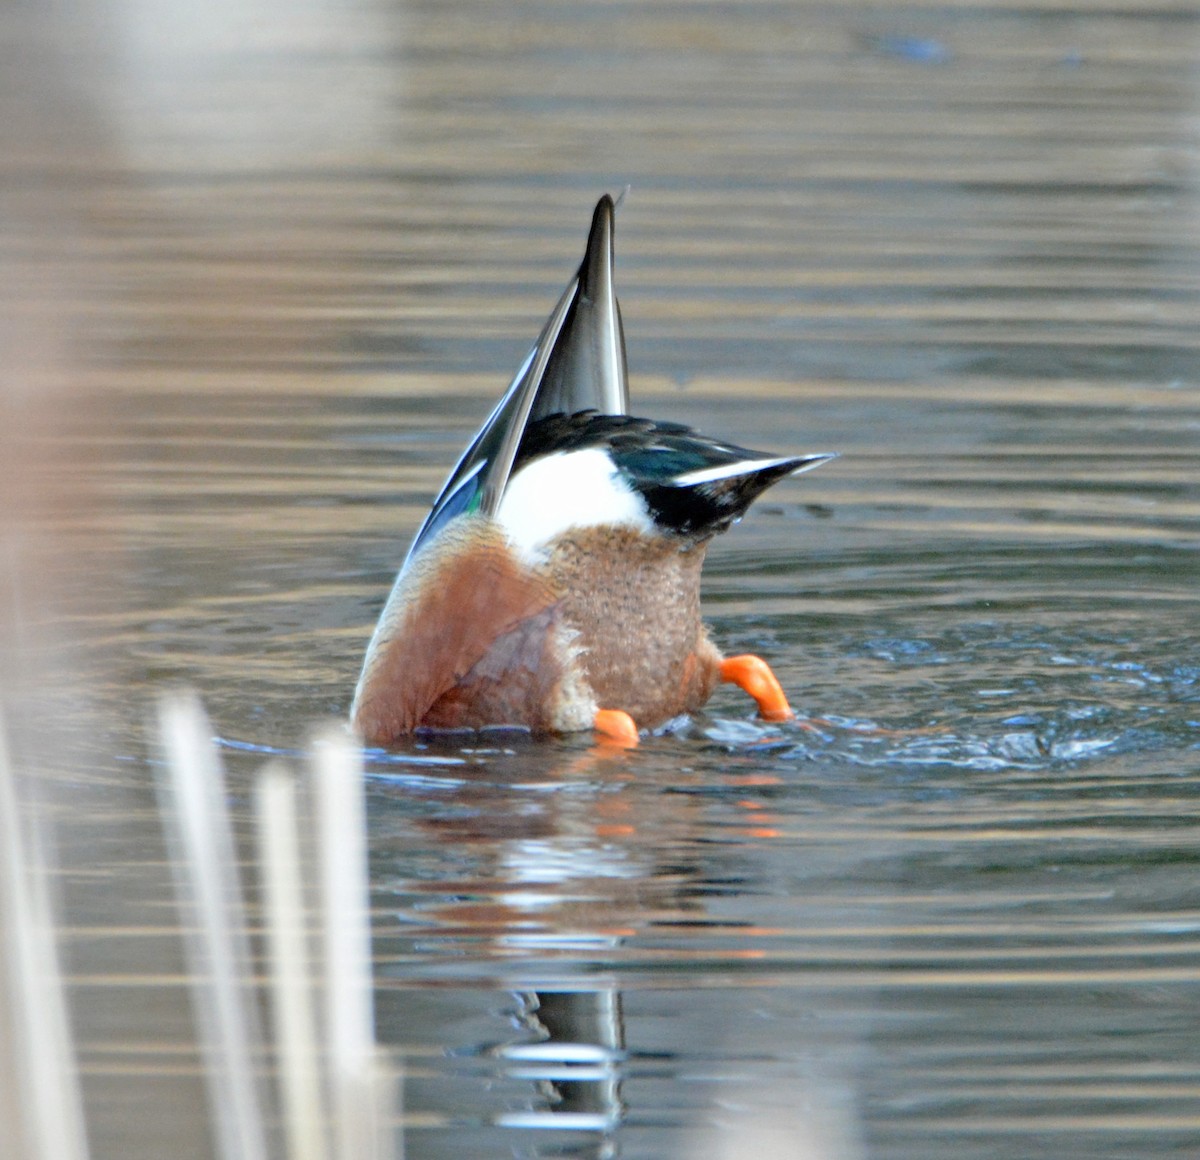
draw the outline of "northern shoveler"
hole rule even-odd
[[[639,730],[702,707],[719,680],[745,688],[769,721],[791,717],[786,698],[768,664],[756,656],[721,657],[700,616],[700,571],[709,541],[739,519],[761,491],[786,476],[814,468],[832,455],[771,456],[703,436],[682,425],[629,416],[626,353],[613,279],[613,202],[606,194],[596,206],[584,259],[514,381],[459,461],[415,537],[369,644],[351,710],[351,723],[366,743],[387,745],[422,728],[445,729],[516,725],[544,734],[594,730],[619,744],[636,745]]]

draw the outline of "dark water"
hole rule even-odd
[[[84,10],[74,29],[7,18],[25,42],[7,144],[9,267],[44,329],[17,334],[16,353],[49,382],[23,472],[52,496],[21,524],[47,545],[39,582],[21,590],[83,692],[48,700],[54,722],[83,719],[56,815],[67,960],[96,1157],[205,1156],[204,1106],[153,799],[144,719],[155,687],[185,681],[205,697],[249,827],[244,791],[269,751],[302,752],[312,720],[344,716],[367,635],[411,535],[448,467],[515,369],[577,260],[595,195],[632,185],[618,218],[618,270],[636,410],[778,452],[839,450],[841,460],[772,491],[710,554],[704,599],[719,644],[768,656],[808,723],[764,727],[734,691],[622,758],[596,756],[584,740],[535,744],[507,734],[371,757],[369,796],[379,1039],[405,1059],[404,1123],[409,1157],[776,1154],[837,1158],[1184,1157],[1200,1148],[1200,635],[1198,22],[1190,7],[619,4],[360,4],[336,10],[313,5],[162,25],[132,5]]]

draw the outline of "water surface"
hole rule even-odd
[[[708,1155],[721,1124],[752,1151],[751,1128],[774,1122],[820,1155],[886,1158],[1191,1155],[1200,1133],[1198,828],[1200,697],[1197,116],[1196,19],[1182,8],[645,4],[308,6],[294,23],[266,4],[257,31],[191,27],[172,37],[117,4],[113,52],[51,45],[27,91],[43,93],[5,164],[36,192],[12,203],[26,240],[10,259],[69,343],[35,359],[63,383],[26,469],[64,502],[34,507],[51,631],[85,694],[61,714],[89,721],[56,813],[66,954],[96,1157],[207,1156],[202,1092],[153,797],[145,716],[154,688],[179,681],[199,688],[211,712],[248,834],[247,785],[268,752],[303,753],[312,720],[344,716],[369,630],[411,536],[448,468],[508,381],[578,259],[594,197],[632,186],[618,219],[618,272],[636,410],[776,452],[839,450],[842,459],[771,491],[710,553],[704,601],[718,643],[767,655],[806,720],[765,727],[735,690],[621,758],[505,734],[368,756],[378,1038],[404,1058],[407,1155]]]

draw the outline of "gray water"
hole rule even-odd
[[[1200,824],[1200,653],[1197,320],[1200,315],[1200,16],[1188,6],[611,3],[273,5],[201,17],[113,2],[57,23],[29,8],[7,16],[4,230],[10,353],[18,617],[10,709],[22,752],[50,771],[64,944],[95,1157],[208,1156],[203,1094],[153,793],[146,716],[155,688],[186,682],[206,699],[249,833],[245,788],[269,754],[303,754],[311,721],[344,716],[367,636],[411,536],[450,465],[510,378],[579,258],[594,197],[630,185],[616,233],[634,409],[771,451],[841,451],[837,462],[774,489],[711,552],[703,596],[717,642],[768,657],[805,721],[766,727],[735,690],[621,758],[596,756],[585,739],[535,743],[508,734],[368,756],[378,1038],[406,1061],[403,1123],[409,1157],[715,1155],[722,1124],[745,1154],[771,1154],[751,1129],[779,1124],[791,1155],[919,1159],[1192,1156],[1200,1146]],[[561,1062],[567,1042],[591,1045],[590,1064]]]

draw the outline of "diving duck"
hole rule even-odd
[[[738,520],[761,492],[782,478],[820,466],[832,455],[772,456],[706,437],[678,424],[629,415],[625,343],[613,279],[614,201],[605,194],[596,205],[584,258],[508,390],[458,462],[413,541],[368,647],[351,710],[351,725],[367,744],[388,745],[423,729],[471,729],[510,724],[544,735],[594,730],[606,741],[635,746],[640,731],[702,707],[720,680],[746,689],[767,721],[787,720],[792,713],[772,669],[758,656],[722,657],[699,614],[701,568],[710,540]]]

